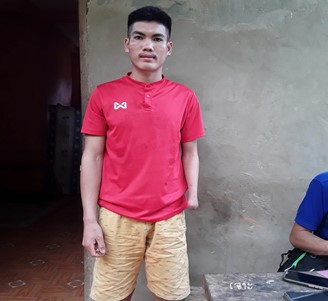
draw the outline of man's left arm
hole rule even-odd
[[[296,248],[299,248],[305,251],[318,256],[328,256],[328,241],[319,237],[313,233],[309,230],[303,227],[295,222],[292,228],[289,239],[291,244]]]
[[[199,166],[199,160],[197,144],[197,140],[194,141],[182,143],[182,160],[184,171],[185,176],[188,187],[188,209],[196,209],[198,206],[198,188]]]

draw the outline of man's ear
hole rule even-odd
[[[124,41],[124,51],[127,53],[129,53],[129,46],[128,48],[129,44],[129,38],[125,38]]]
[[[173,46],[173,42],[171,41],[170,40],[167,44],[167,51],[168,49],[167,55],[171,55],[172,54]]]

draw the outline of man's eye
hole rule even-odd
[[[143,38],[140,36],[134,36],[134,39],[137,40],[141,40]]]
[[[154,38],[154,41],[157,42],[162,42],[164,40],[161,38]]]

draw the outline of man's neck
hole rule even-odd
[[[162,73],[160,69],[160,72],[148,72],[150,73],[142,72],[142,73],[135,70],[132,70],[131,74],[130,75],[131,78],[137,81],[147,83],[151,83],[159,81],[162,79]]]

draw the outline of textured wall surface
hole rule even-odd
[[[136,1],[80,0],[83,37],[81,46],[85,68],[83,82],[85,89],[84,106],[87,101],[87,96],[96,84],[116,78],[129,71],[130,62],[123,50],[123,41],[126,31],[126,17],[131,10],[146,4],[159,5],[173,17],[173,32],[174,52],[165,65],[164,72],[167,77],[192,87],[200,99],[207,135],[198,142],[201,162],[199,192],[201,205],[197,211],[188,212],[188,237],[192,283],[199,283],[200,275],[207,273],[244,272],[275,272],[280,261],[280,253],[290,247],[288,237],[295,213],[310,180],[316,174],[325,170],[328,159],[328,118],[327,84],[328,72],[328,2],[317,0],[218,0]]]

